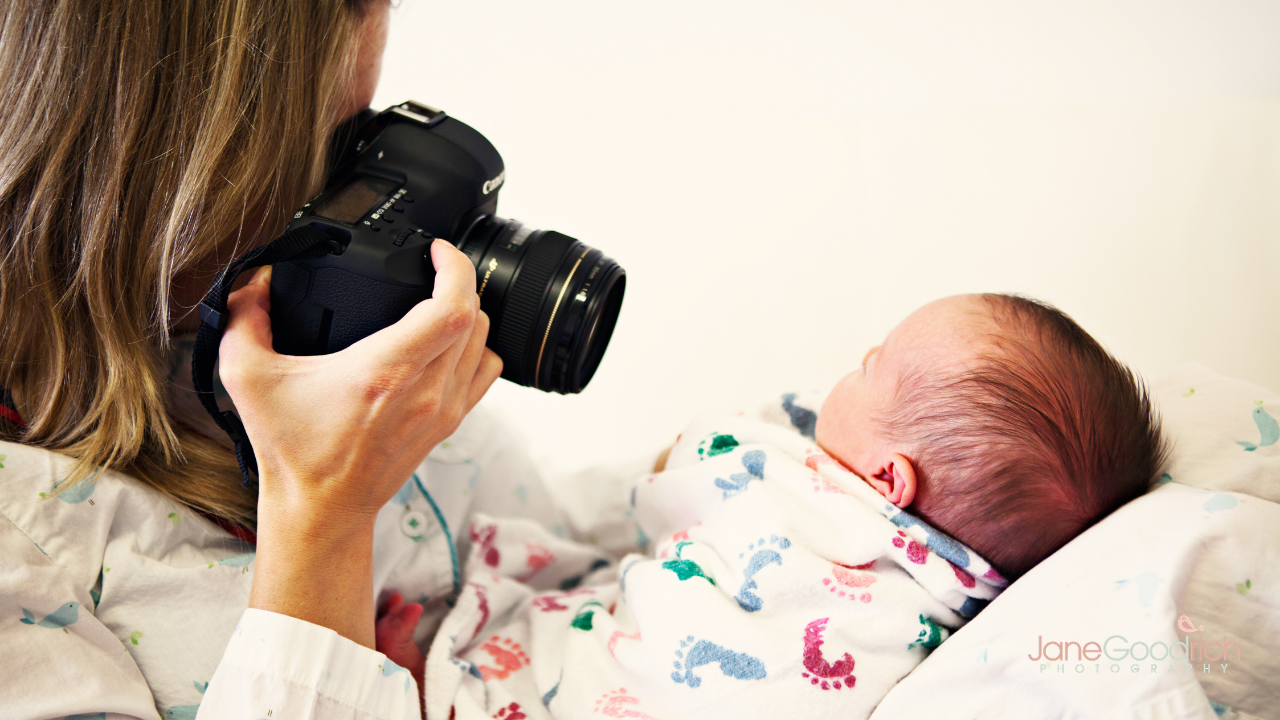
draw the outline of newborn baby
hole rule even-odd
[[[475,519],[471,533],[486,543],[468,562],[469,584],[438,634],[426,663],[428,711],[465,717],[776,717],[803,707],[813,716],[865,717],[896,682],[1005,586],[1102,517],[1147,490],[1165,455],[1157,420],[1138,380],[1065,315],[1041,303],[1004,295],[947,297],[908,316],[819,406],[790,393],[753,412],[695,420],[652,474],[633,484],[630,510],[654,554],[635,554],[573,586],[590,571],[589,556],[525,521]],[[408,638],[418,611],[394,598],[378,626],[379,650],[418,675],[424,658]],[[541,575],[525,572],[537,554]]]
[[[1015,579],[1105,515],[1146,491],[1167,454],[1147,393],[1134,376],[1066,315],[1047,305],[1019,297],[989,294],[950,297],[931,303],[912,314],[865,356],[862,367],[842,380],[828,396],[816,421],[816,440],[822,448],[899,508],[906,508],[976,550],[1010,579]]]

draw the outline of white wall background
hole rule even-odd
[[[406,0],[395,13],[376,107],[414,98],[445,109],[490,137],[509,169],[499,213],[576,236],[613,257],[628,270],[627,296],[616,333],[595,380],[581,396],[554,396],[500,382],[488,397],[531,437],[538,460],[560,471],[668,444],[693,413],[788,388],[824,388],[855,367],[865,351],[914,308],[940,296],[971,291],[1020,292],[1052,302],[1068,312],[1115,354],[1151,378],[1189,361],[1280,389],[1280,3],[1219,0],[914,2],[759,0],[651,0],[641,3]]]

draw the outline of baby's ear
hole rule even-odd
[[[868,478],[869,483],[889,501],[899,508],[906,508],[914,501],[917,485],[917,480],[914,464],[902,454],[894,453],[887,458],[883,465],[875,474]]]

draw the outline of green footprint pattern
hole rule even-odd
[[[663,562],[662,568],[673,572],[681,582],[697,577],[707,580],[711,585],[716,586],[715,580],[706,574],[700,566],[692,560],[681,558],[683,547],[693,544],[688,541],[682,541],[676,545],[676,558]]]
[[[908,650],[918,646],[930,651],[938,646],[949,636],[949,631],[923,615],[918,615],[921,628],[916,639],[908,645]]]
[[[697,451],[700,459],[705,459],[729,452],[738,447],[739,443],[733,435],[713,433],[699,444]]]
[[[594,614],[597,609],[604,609],[604,606],[598,601],[593,600],[584,604],[571,622],[571,627],[584,631],[591,631],[593,628],[593,622]]]

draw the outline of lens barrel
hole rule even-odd
[[[477,288],[482,308],[491,321],[487,345],[504,361],[502,377],[518,384],[563,394],[578,393],[588,384],[599,365],[613,332],[625,290],[625,272],[616,262],[574,238],[555,231],[532,229],[518,222],[484,214],[471,223],[458,245],[477,269]]]

